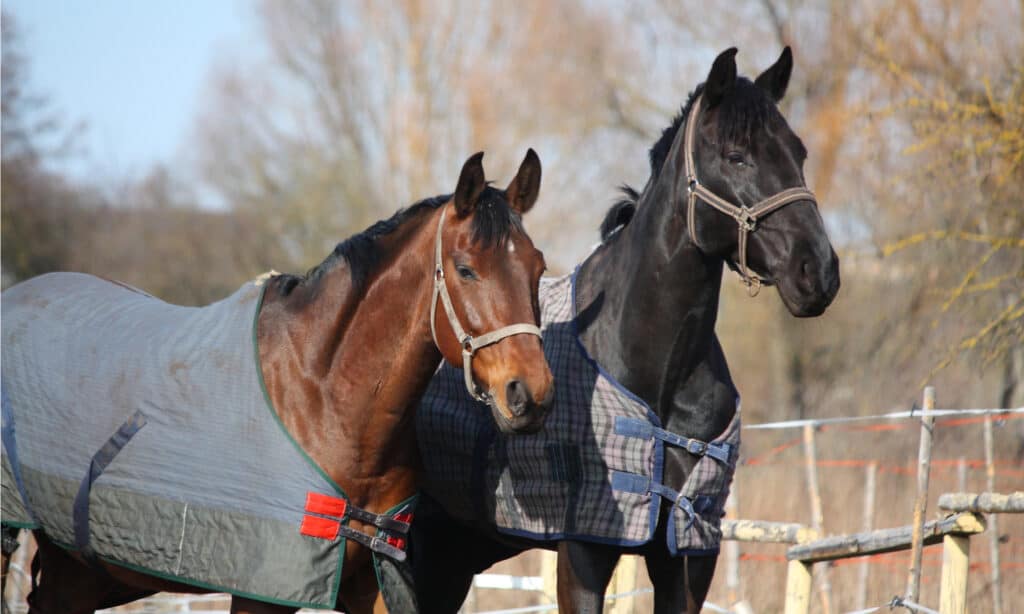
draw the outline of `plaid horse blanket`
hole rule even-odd
[[[645,544],[653,538],[663,497],[674,503],[674,521],[667,529],[667,546],[673,555],[717,553],[721,537],[720,522],[738,456],[740,417],[739,410],[725,432],[711,442],[702,442],[662,429],[657,417],[645,402],[617,383],[587,353],[579,341],[574,324],[574,275],[541,280],[540,297],[545,354],[555,377],[555,402],[543,429],[535,434],[505,435],[497,431],[487,408],[467,395],[460,372],[446,365],[436,373],[417,411],[417,432],[425,467],[424,490],[443,503],[450,513],[465,520],[489,522],[505,533],[542,540],[576,539],[629,546]],[[663,484],[664,449],[666,445],[681,446],[700,457],[684,484]]]
[[[61,546],[167,578],[207,588],[299,607],[334,608],[346,543],[346,495],[302,450],[284,428],[265,394],[255,341],[255,329],[263,288],[249,282],[228,298],[200,309],[172,305],[120,284],[82,274],[62,273],[40,276],[11,288],[2,294],[2,524],[43,530]]]

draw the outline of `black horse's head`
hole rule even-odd
[[[786,91],[792,68],[792,55],[788,46],[774,65],[752,81],[737,75],[734,47],[717,56],[705,83],[697,88],[679,118],[692,125],[689,138],[679,129],[672,147],[689,147],[690,156],[679,150],[674,157],[682,166],[679,171],[681,206],[692,208],[688,215],[688,231],[699,249],[708,255],[723,258],[756,288],[762,282],[777,285],[780,296],[793,316],[820,316],[834,298],[840,285],[838,258],[830,243],[812,194],[805,187],[803,165],[808,152],[776,107]]]

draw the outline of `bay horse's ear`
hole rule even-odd
[[[708,108],[717,105],[728,91],[735,86],[737,75],[737,69],[735,59],[737,48],[731,47],[720,54],[715,60],[705,83],[703,94]]]
[[[787,88],[793,65],[792,53],[790,47],[786,46],[776,63],[766,70],[755,80],[755,84],[768,92],[775,102],[779,102],[783,97]]]
[[[507,197],[511,208],[520,214],[524,214],[532,208],[538,197],[542,173],[540,159],[534,150],[530,147],[515,177],[510,183],[507,189]]]
[[[484,152],[480,151],[471,156],[465,163],[461,171],[458,183],[453,197],[456,210],[459,216],[464,216],[473,211],[479,198],[486,186],[485,176],[482,164]]]

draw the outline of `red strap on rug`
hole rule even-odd
[[[336,520],[332,520],[316,516],[304,515],[300,529],[300,533],[307,536],[325,539],[333,541],[337,537],[340,526],[340,522]]]
[[[314,492],[308,492],[306,502],[305,511],[309,513],[318,514],[340,518],[344,518],[347,506],[347,502],[345,499]]]

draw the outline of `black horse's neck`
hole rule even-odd
[[[721,434],[731,417],[708,406],[707,399],[717,384],[732,388],[714,331],[717,315],[724,261],[704,255],[688,237],[685,210],[685,181],[676,158],[682,155],[678,134],[660,173],[653,177],[637,200],[634,218],[603,244],[581,266],[577,274],[576,304],[581,341],[591,355],[619,382],[648,403],[666,428],[692,437],[711,438]]]

